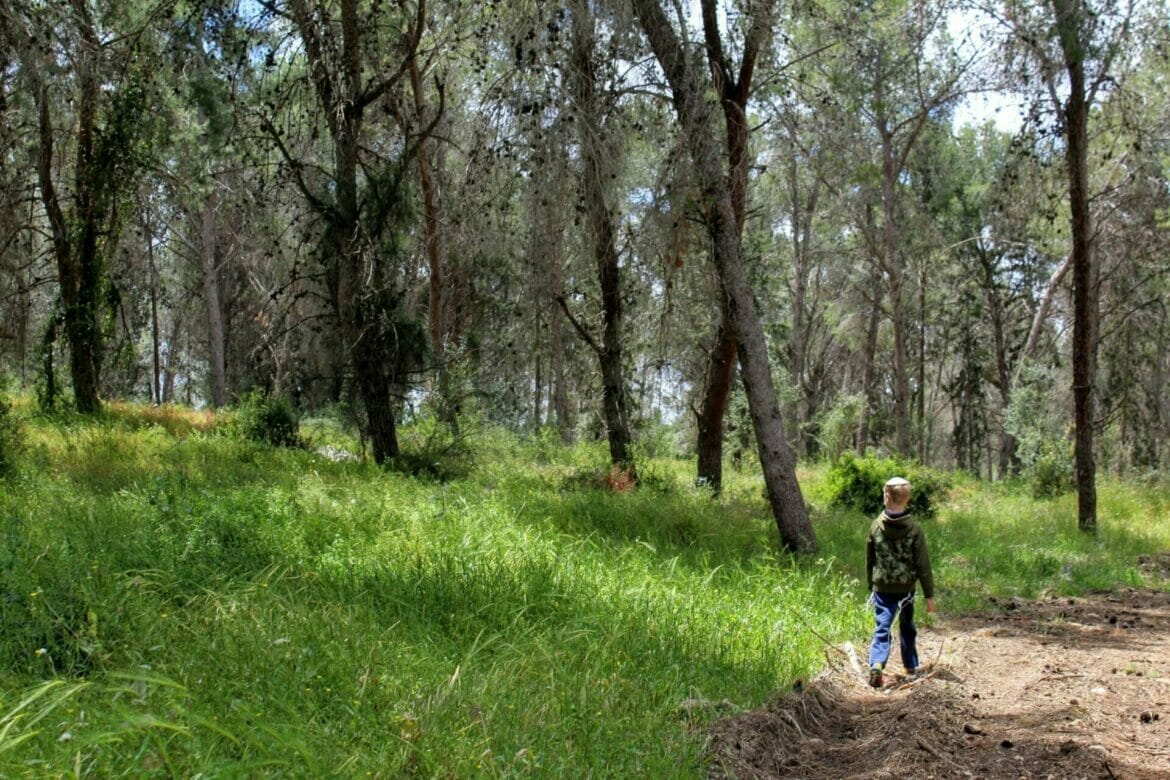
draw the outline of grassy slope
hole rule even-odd
[[[122,409],[100,424],[30,422],[30,450],[19,473],[0,484],[0,774],[37,773],[402,776],[540,775],[701,776],[701,725],[716,709],[684,713],[687,699],[752,707],[819,668],[828,642],[864,641],[868,626],[859,578],[866,520],[846,512],[815,510],[824,557],[796,562],[778,553],[755,478],[737,474],[719,502],[690,489],[687,463],[659,461],[642,466],[651,487],[618,496],[589,486],[605,459],[601,448],[563,449],[484,436],[477,441],[477,465],[466,478],[440,484],[198,432],[208,422]],[[1072,498],[1043,504],[985,486],[965,484],[928,529],[944,608],[974,608],[989,594],[1059,592],[1140,582],[1134,561],[1140,552],[1170,549],[1166,493],[1105,485],[1100,538],[1076,534]],[[801,475],[815,503],[818,474]]]

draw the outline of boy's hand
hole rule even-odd
[[[934,598],[928,598],[926,601],[926,609],[927,613],[934,613],[936,610],[936,602]]]

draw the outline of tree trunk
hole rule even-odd
[[[142,226],[146,244],[146,250],[150,273],[150,287],[152,364],[151,381],[150,387],[152,400],[156,404],[162,404],[161,371],[161,344],[159,314],[160,278],[154,250],[154,233],[143,209],[142,220]]]
[[[360,164],[364,110],[397,85],[412,62],[426,17],[425,2],[418,2],[415,18],[405,27],[399,42],[405,55],[398,70],[368,78],[362,61],[367,45],[357,0],[340,0],[334,20],[324,7],[310,7],[308,0],[289,0],[289,11],[304,47],[308,70],[332,142],[333,164],[330,194],[319,197],[299,174],[304,164],[291,158],[271,122],[265,129],[278,140],[278,146],[293,169],[297,184],[313,209],[327,220],[328,270],[336,273],[335,308],[339,319],[346,353],[353,368],[356,389],[366,411],[374,459],[381,464],[399,454],[391,394],[392,383],[403,374],[404,350],[414,348],[398,339],[397,301],[387,288],[381,261],[374,246],[389,223],[368,224],[361,207],[358,181],[365,181],[369,172]]]
[[[918,332],[916,371],[916,383],[915,403],[918,452],[917,456],[920,463],[927,464],[929,456],[929,440],[926,413],[927,404],[926,361],[926,270],[924,261],[919,273],[917,296]]]
[[[702,0],[701,4],[708,65],[718,92],[725,125],[729,189],[737,234],[741,241],[746,215],[746,206],[749,128],[746,111],[756,59],[768,29],[770,8],[756,8],[745,43],[743,57],[737,74],[732,72],[732,66],[725,54],[714,0]],[[697,426],[697,482],[711,488],[717,493],[721,490],[724,420],[735,374],[737,345],[726,293],[720,289],[721,320],[706,372],[707,380]]]
[[[199,218],[200,224],[200,240],[199,245],[201,264],[203,294],[208,328],[209,364],[212,408],[226,407],[227,397],[224,320],[220,294],[219,269],[220,259],[216,220],[216,197],[213,193],[203,205]]]
[[[440,419],[454,430],[458,428],[458,403],[455,399],[445,349],[447,337],[446,254],[446,243],[443,238],[440,188],[436,180],[428,143],[424,140],[419,142],[417,151],[419,179],[423,200],[425,242],[429,274],[429,319],[431,348],[437,371]],[[429,111],[426,102],[423,82],[416,56],[412,54],[408,68],[414,99],[416,120],[421,127],[429,123]]]
[[[816,549],[816,539],[795,474],[795,461],[784,437],[780,410],[774,390],[764,335],[743,263],[732,193],[721,164],[720,153],[711,124],[711,111],[696,75],[689,66],[687,55],[657,0],[634,0],[633,4],[640,23],[669,82],[673,100],[695,168],[695,174],[709,212],[708,227],[717,271],[728,297],[731,323],[739,346],[739,357],[769,503],[777,524],[781,542],[787,549],[811,551]]]
[[[1014,380],[1010,367],[1005,330],[1004,302],[996,283],[994,272],[994,260],[980,243],[979,243],[976,247],[977,256],[983,269],[983,284],[992,330],[996,367],[996,384],[1000,394],[1000,406],[1001,418],[1010,406]],[[1017,454],[1018,442],[1012,434],[1004,429],[1000,424],[1000,441],[997,454],[996,469],[998,479],[1019,472],[1019,462]]]
[[[620,290],[620,273],[614,221],[606,200],[606,155],[603,145],[604,135],[596,91],[596,73],[593,59],[596,47],[594,20],[583,1],[574,4],[571,77],[582,156],[584,200],[593,241],[602,301],[602,339],[596,350],[599,358],[603,387],[603,408],[612,463],[634,472],[628,406],[622,364],[621,328],[623,311]]]
[[[554,312],[550,317],[549,327],[551,375],[552,388],[551,397],[557,427],[562,442],[567,444],[572,442],[573,424],[570,412],[567,381],[565,369],[565,355],[563,325],[563,319]],[[563,245],[558,236],[549,255],[550,269],[550,283],[552,300],[563,298]]]
[[[721,489],[724,431],[724,422],[737,362],[737,345],[733,333],[728,304],[724,301],[722,305],[722,319],[717,335],[715,348],[711,351],[707,368],[707,379],[701,407],[697,415],[697,482],[718,493]]]
[[[881,286],[881,271],[876,265],[871,268],[871,282],[868,288],[872,297],[866,325],[866,341],[860,355],[862,363],[862,388],[863,402],[860,410],[856,446],[858,453],[864,455],[869,445],[871,434],[871,417],[877,406],[876,352],[881,316],[883,290]]]
[[[800,439],[804,455],[816,454],[817,440],[810,426],[805,425],[813,418],[816,399],[807,374],[809,343],[806,313],[810,270],[813,266],[810,251],[812,240],[812,223],[819,198],[819,180],[815,178],[806,197],[802,202],[796,154],[792,155],[789,164],[789,183],[791,206],[793,257],[792,319],[789,355],[791,373],[800,393],[792,418],[794,423],[803,432]]]
[[[1079,5],[1063,0],[1053,0],[1057,28],[1069,78],[1069,96],[1064,108],[1065,139],[1071,221],[1074,323],[1073,328],[1073,381],[1075,440],[1075,466],[1078,500],[1078,527],[1085,532],[1095,532],[1097,528],[1094,440],[1098,313],[1097,292],[1098,275],[1093,256],[1090,210],[1088,192],[1087,130],[1088,112],[1084,60],[1086,53],[1078,31],[1080,22]]]
[[[77,98],[77,154],[74,175],[74,213],[72,219],[67,218],[60,204],[53,178],[54,131],[50,117],[50,95],[48,84],[37,83],[34,88],[39,124],[38,175],[42,202],[48,214],[61,293],[64,329],[70,352],[70,371],[77,409],[84,414],[98,413],[101,408],[99,389],[103,342],[100,324],[103,270],[97,243],[101,211],[96,190],[95,132],[99,93],[99,82],[94,61],[100,46],[88,12],[78,13],[81,39],[77,60],[78,93]]]
[[[544,387],[543,383],[542,358],[538,350],[534,355],[533,411],[533,431],[538,432],[543,425],[543,412],[544,402],[543,393]]]
[[[895,184],[900,173],[900,166],[896,163],[893,145],[893,135],[883,115],[878,119],[883,160],[882,197],[884,217],[882,237],[882,260],[888,281],[890,316],[894,339],[893,382],[893,406],[895,426],[895,450],[902,455],[911,455],[910,430],[910,396],[908,376],[908,332],[903,297],[904,270],[899,248],[900,235],[897,221]]]

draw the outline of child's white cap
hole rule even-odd
[[[909,487],[910,485],[909,481],[904,478],[899,476],[891,477],[885,484],[885,487],[900,487],[904,486]]]

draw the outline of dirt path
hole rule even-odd
[[[881,692],[868,687],[860,671],[840,652],[836,666],[800,691],[784,695],[767,707],[716,722],[711,732],[712,777],[749,778],[1058,778],[1170,779],[1170,593],[1156,590],[1130,590],[1085,598],[993,603],[993,614],[976,617],[939,617],[920,633],[920,653],[929,670],[923,678],[910,682],[894,677]],[[864,666],[865,648],[856,649]]]

